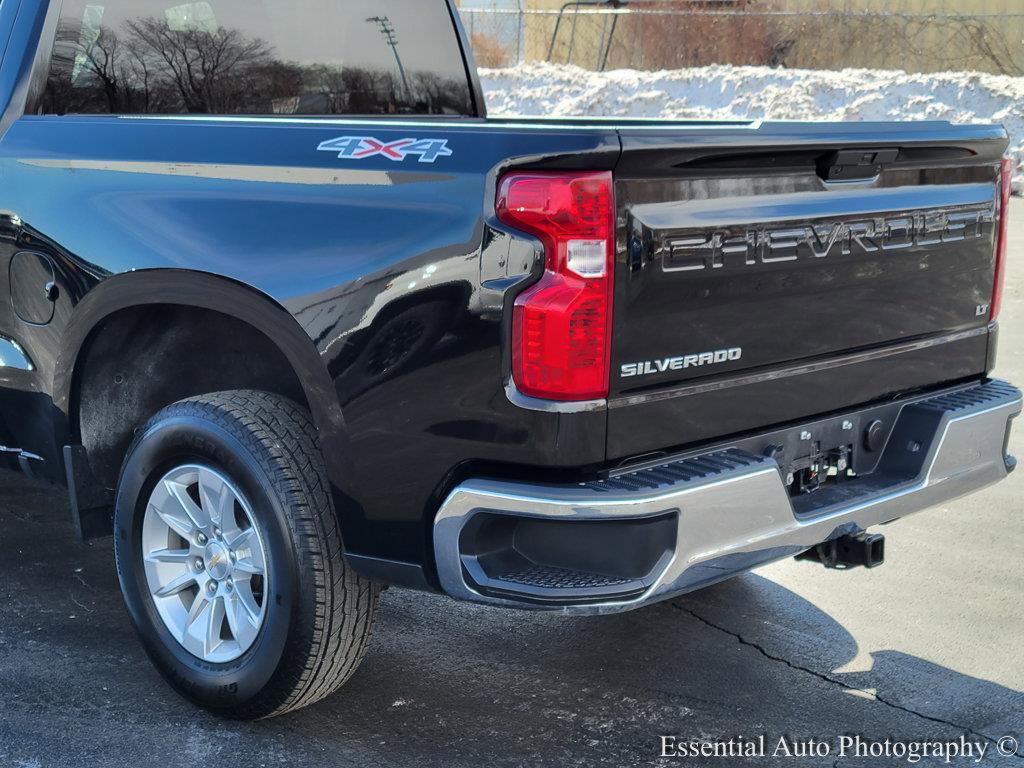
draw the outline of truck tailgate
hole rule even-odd
[[[623,156],[615,175],[619,225],[608,446],[611,459],[751,430],[985,372],[998,211],[997,178],[1007,136],[999,127],[925,123],[832,125],[768,124],[747,129],[623,128]]]

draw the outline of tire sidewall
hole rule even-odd
[[[286,514],[278,494],[257,458],[230,432],[221,425],[197,416],[173,415],[148,424],[131,446],[123,467],[116,497],[114,532],[118,574],[128,613],[147,651],[162,674],[187,697],[207,708],[229,711],[240,708],[256,697],[273,679],[287,650],[294,611],[299,607],[299,575]],[[151,490],[170,469],[183,464],[205,465],[229,477],[247,500],[266,551],[267,575],[264,599],[265,613],[263,624],[253,645],[238,659],[222,664],[209,663],[189,653],[170,633],[158,613],[147,586],[141,546],[142,521]]]

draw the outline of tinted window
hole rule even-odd
[[[40,106],[44,113],[179,113],[315,115],[346,114],[472,114],[472,102],[455,28],[444,0],[206,0],[184,3],[179,0],[64,0],[47,85]]]

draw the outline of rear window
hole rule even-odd
[[[313,115],[363,114],[472,115],[473,108],[468,79],[456,31],[445,0],[206,0],[184,3],[171,0],[114,0],[107,2],[64,0],[47,81],[38,111],[49,114],[234,114]]]

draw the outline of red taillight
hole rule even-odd
[[[536,236],[544,245],[546,253],[545,272],[540,281],[517,297],[513,312],[512,370],[514,383],[523,394],[540,398],[565,401],[599,399],[608,395],[614,248],[614,214],[612,174],[608,172],[574,173],[532,172],[507,174],[500,182],[496,207],[499,219],[509,226]]]
[[[990,321],[996,320],[1001,307],[1005,275],[1006,262],[1008,247],[1008,224],[1012,179],[1014,164],[1011,158],[1007,157],[1002,159],[1000,178],[1000,200],[998,216],[998,228],[996,237],[995,276],[990,309]]]

